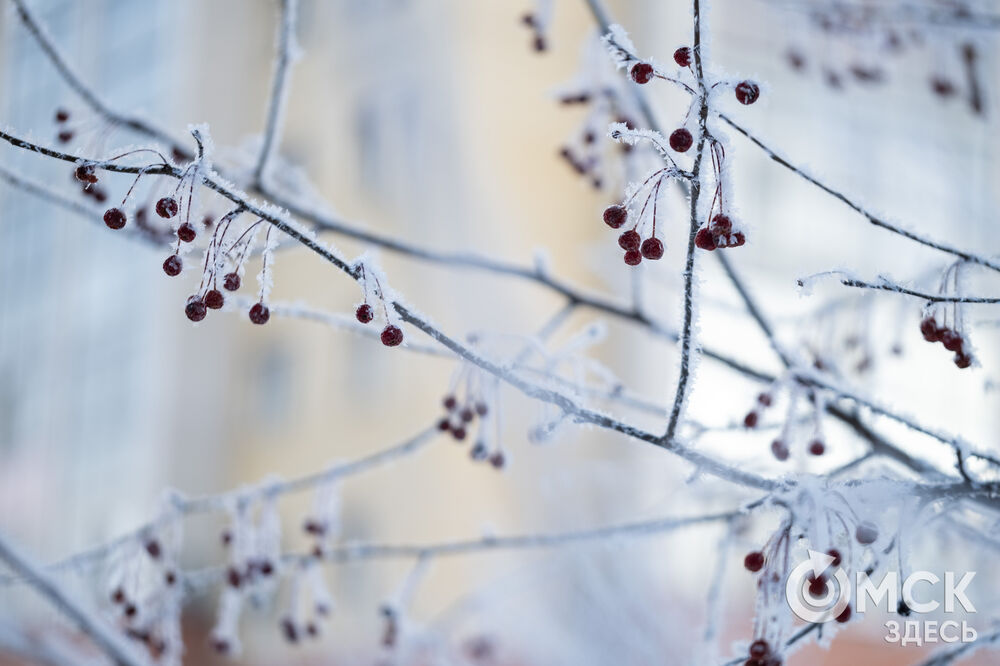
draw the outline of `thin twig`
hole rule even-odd
[[[281,20],[279,26],[275,62],[275,69],[269,101],[266,125],[261,150],[253,174],[254,183],[265,183],[266,171],[273,154],[276,149],[289,93],[288,81],[292,64],[296,58],[297,45],[295,39],[298,0],[281,0]]]

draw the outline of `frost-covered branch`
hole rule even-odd
[[[1000,297],[951,296],[917,291],[883,279],[875,283],[843,277],[840,281],[844,286],[873,290],[887,291],[915,297],[931,303],[992,304],[1000,303]]]
[[[281,8],[281,18],[279,23],[274,75],[269,99],[267,119],[260,153],[253,174],[254,183],[264,183],[267,169],[278,143],[289,93],[290,68],[298,56],[298,47],[295,36],[298,8],[298,0],[280,0]]]

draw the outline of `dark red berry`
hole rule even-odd
[[[697,232],[695,238],[695,245],[701,249],[711,251],[716,249],[716,243],[713,235],[707,227],[703,227]]]
[[[356,317],[359,322],[365,324],[371,322],[374,318],[374,313],[372,308],[369,304],[365,303],[358,306],[356,310]]]
[[[230,586],[234,588],[239,588],[241,584],[242,580],[242,576],[237,568],[230,566],[227,571],[227,581]]]
[[[185,223],[179,226],[177,230],[177,235],[180,240],[184,242],[191,242],[195,239],[196,235],[194,227],[188,223]]]
[[[754,551],[746,554],[744,561],[744,567],[751,572],[758,572],[763,568],[765,561],[764,553],[758,551]]]
[[[224,288],[228,291],[237,291],[241,285],[241,278],[237,273],[234,272],[224,275]]]
[[[118,208],[109,208],[104,214],[103,218],[106,225],[113,230],[117,230],[123,228],[126,223],[126,216],[124,212]]]
[[[75,171],[75,176],[78,181],[92,184],[97,182],[98,178],[95,172],[95,169],[93,165],[79,165]]]
[[[164,581],[167,586],[172,586],[176,583],[177,577],[175,571],[170,570],[165,573],[164,577]]]
[[[206,215],[203,219],[202,224],[205,229],[210,229],[214,224],[214,219],[212,215]]]
[[[756,427],[758,422],[758,413],[755,411],[751,411],[744,417],[744,427],[751,429]]]
[[[449,419],[443,417],[438,423],[438,430],[444,432],[449,431],[451,427]]]
[[[970,355],[960,352],[955,354],[953,361],[958,368],[963,369],[970,367],[972,363],[972,358]]]
[[[842,557],[840,553],[837,549],[832,549],[826,552],[833,560],[830,565],[834,567],[839,567],[842,561]]]
[[[948,351],[958,352],[962,349],[963,341],[961,334],[956,331],[951,329],[947,329],[942,333],[941,342]]]
[[[448,411],[452,411],[457,407],[457,401],[454,395],[447,395],[443,400],[443,405]]]
[[[474,411],[470,408],[466,407],[460,411],[459,415],[462,422],[467,423],[472,422],[475,416]]]
[[[713,218],[711,228],[712,233],[718,235],[727,235],[731,233],[732,229],[732,221],[727,215],[719,213]]]
[[[744,233],[740,232],[736,232],[728,237],[727,247],[737,247],[741,246],[745,244],[746,240]]]
[[[653,238],[644,240],[641,246],[641,253],[646,259],[655,260],[662,258],[664,251],[663,243],[659,239]]]
[[[641,242],[641,235],[634,229],[625,232],[620,235],[618,241],[619,246],[626,251],[635,250],[639,250]]]
[[[112,602],[116,604],[121,604],[125,602],[126,596],[122,588],[118,587],[113,592],[111,596]]]
[[[780,461],[784,461],[788,459],[790,453],[786,444],[781,439],[776,439],[771,444],[771,451],[775,458]]]
[[[262,325],[268,322],[270,315],[268,307],[262,303],[258,302],[252,306],[249,312],[249,318],[251,322],[258,325]]]
[[[212,642],[212,646],[215,651],[220,654],[228,654],[231,648],[229,642],[224,639],[220,638],[215,638]]]
[[[844,609],[835,619],[837,623],[845,623],[849,621],[852,615],[852,609],[848,604]]]
[[[922,319],[920,323],[920,330],[925,340],[929,342],[936,342],[941,341],[943,335],[946,329],[940,328],[937,323],[934,317],[928,316]]]
[[[58,141],[62,143],[66,143],[72,140],[74,136],[74,132],[71,130],[63,130],[58,133],[57,137]]]
[[[739,102],[745,105],[753,104],[758,99],[760,92],[759,87],[757,84],[750,81],[742,81],[735,87],[735,95]]]
[[[627,265],[631,266],[635,266],[641,263],[642,257],[642,253],[638,250],[628,250],[624,256],[624,261]]]
[[[877,540],[878,536],[878,530],[877,526],[870,522],[865,521],[859,524],[856,529],[856,540],[863,545],[869,545]]]
[[[618,204],[607,207],[603,214],[603,221],[610,227],[616,229],[624,225],[627,219],[627,210],[625,206]]]
[[[770,653],[770,647],[766,640],[758,639],[752,643],[749,649],[749,655],[752,659],[761,660],[767,657]]]
[[[64,109],[59,109],[56,111],[55,118],[56,122],[60,123],[64,123],[68,121],[70,116],[69,112]]]
[[[505,465],[505,455],[501,452],[496,452],[489,457],[489,462],[494,468],[498,469],[502,469]]]
[[[220,309],[223,307],[225,300],[224,296],[218,289],[211,289],[206,293],[204,301],[207,307],[211,309]]]
[[[674,61],[681,67],[688,67],[691,63],[691,55],[692,57],[691,49],[687,47],[681,47],[676,49],[673,55]]]
[[[267,577],[272,575],[274,572],[274,565],[268,560],[263,560],[260,564],[260,570],[263,576]]]
[[[154,539],[155,540],[150,540],[145,543],[145,548],[147,552],[152,559],[159,559],[162,552],[161,547],[158,541]]]
[[[158,215],[163,218],[171,218],[175,216],[179,209],[177,201],[172,197],[163,197],[156,202],[155,209]]]
[[[639,84],[644,84],[649,82],[653,78],[654,72],[653,67],[647,63],[636,63],[631,69],[630,73],[632,80]]]
[[[817,439],[812,441],[809,446],[809,451],[811,455],[818,456],[822,455],[825,451],[825,446],[822,441]]]
[[[488,411],[488,407],[486,403],[482,402],[478,402],[475,407],[476,412],[480,417],[487,415]]]
[[[770,393],[763,392],[758,395],[758,403],[765,407],[768,407],[772,405],[773,399]]]
[[[464,427],[458,426],[452,429],[452,435],[456,440],[461,441],[465,439],[467,432]]]
[[[177,255],[175,254],[170,256],[163,262],[162,267],[166,275],[173,277],[179,275],[182,269],[182,259]]]
[[[296,625],[292,619],[287,617],[282,620],[281,626],[285,639],[290,643],[296,643],[298,640],[298,630]]]
[[[137,613],[138,609],[134,604],[130,603],[124,607],[124,612],[125,616],[129,618],[133,618]]]
[[[690,149],[693,144],[693,137],[690,131],[684,128],[678,128],[672,132],[669,138],[669,145],[674,151],[683,153]]]
[[[536,35],[533,41],[533,47],[536,52],[544,52],[547,48],[547,44],[544,36],[540,35]]]
[[[88,188],[92,194],[93,198],[99,203],[103,203],[107,201],[108,196],[105,190],[98,187],[93,188]]]
[[[199,322],[205,318],[207,311],[204,301],[199,296],[191,296],[188,301],[185,309],[185,313],[189,320],[195,322]]]
[[[380,337],[383,344],[390,347],[397,346],[403,342],[403,333],[401,329],[395,325],[389,324],[383,330]]]

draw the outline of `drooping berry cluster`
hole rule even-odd
[[[478,367],[464,363],[455,371],[448,394],[443,398],[442,403],[445,413],[438,423],[438,430],[451,434],[456,442],[464,442],[476,427],[475,441],[469,453],[473,461],[488,461],[495,469],[502,469],[508,460],[502,448],[499,430],[500,421],[496,413],[498,390],[497,380],[484,374]]]
[[[961,369],[969,368],[972,364],[974,359],[970,345],[961,331],[944,323],[939,323],[933,308],[927,308],[920,324],[920,330],[925,340],[934,343],[940,342],[948,351],[954,352],[953,360],[956,366]]]
[[[631,217],[633,221],[631,228],[621,233],[618,239],[619,247],[625,251],[624,258],[625,263],[631,266],[637,266],[644,258],[657,261],[663,257],[665,248],[663,243],[657,236],[658,199],[661,185],[675,173],[674,169],[664,168],[657,171],[631,193],[623,203],[610,206],[603,212],[603,220],[609,227],[616,229],[624,227]],[[630,212],[629,207],[646,188],[648,193],[638,213]],[[649,236],[644,239],[647,229]],[[648,207],[652,200],[652,208]],[[651,212],[646,216],[647,209]]]
[[[367,324],[375,320],[379,315],[384,325],[380,335],[380,339],[383,345],[391,347],[400,345],[404,339],[403,332],[395,312],[386,298],[380,278],[380,272],[368,263],[362,262],[356,266],[359,272],[364,301],[356,307],[355,316],[360,323]],[[377,306],[373,306],[373,301]]]
[[[811,424],[811,428],[806,438],[805,451],[812,456],[823,456],[828,448],[823,433],[822,418],[825,411],[825,406],[819,393],[814,390],[807,393],[809,398],[810,414],[804,419],[798,415],[798,404],[804,393],[796,383],[785,378],[781,378],[765,391],[758,395],[755,406],[744,417],[743,426],[748,429],[754,429],[758,427],[761,415],[772,406],[776,395],[787,385],[789,397],[788,409],[779,435],[771,442],[770,449],[775,459],[781,462],[787,461],[791,454],[790,443],[796,439],[795,430],[804,422]]]

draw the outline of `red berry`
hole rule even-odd
[[[191,296],[188,301],[185,309],[185,313],[189,320],[196,322],[203,320],[206,316],[207,310],[206,306],[203,300],[197,296]]]
[[[707,227],[699,229],[695,237],[695,245],[701,249],[710,251],[716,249],[716,243],[713,235]]]
[[[452,429],[452,434],[456,441],[460,441],[465,439],[467,432],[464,427],[459,426]]]
[[[626,264],[631,266],[635,266],[641,263],[642,257],[642,253],[638,250],[628,250],[624,256],[624,260]]]
[[[488,411],[488,407],[486,403],[482,402],[478,402],[475,407],[476,412],[480,417],[487,415]]]
[[[675,62],[682,67],[688,67],[691,63],[691,55],[692,57],[691,49],[687,47],[681,47],[676,49],[673,55]]]
[[[75,176],[77,180],[91,184],[98,182],[98,178],[96,175],[94,165],[79,165],[75,171]]]
[[[925,340],[929,342],[936,342],[941,341],[943,334],[946,330],[939,327],[935,318],[931,316],[927,316],[922,319],[920,323],[920,330]]]
[[[361,323],[366,324],[372,321],[374,317],[374,313],[372,308],[369,304],[365,303],[358,306],[356,310],[356,318]]]
[[[765,561],[764,553],[758,551],[754,551],[746,554],[744,561],[744,567],[751,572],[758,572],[763,568]]]
[[[228,291],[237,291],[241,285],[241,278],[237,273],[234,272],[224,275],[224,288]]]
[[[162,552],[161,546],[157,540],[151,539],[145,543],[145,548],[147,552],[152,559],[159,559]]]
[[[809,446],[809,451],[811,455],[818,456],[822,455],[825,451],[825,446],[822,441],[817,439],[812,441]]]
[[[122,604],[126,600],[126,596],[122,588],[118,587],[113,592],[111,596],[111,600],[116,604]]]
[[[205,303],[208,308],[213,309],[221,309],[223,306],[225,301],[224,296],[218,289],[210,289],[205,296]]]
[[[866,521],[859,524],[856,529],[856,540],[863,545],[869,545],[877,540],[878,536],[878,529],[875,524]]]
[[[117,230],[123,228],[126,223],[126,216],[124,212],[118,208],[109,208],[104,214],[103,218],[106,225],[113,230]]]
[[[753,659],[761,660],[767,657],[770,652],[770,647],[766,640],[758,639],[752,643],[749,649],[749,656]]]
[[[680,128],[673,131],[669,138],[669,145],[674,151],[683,153],[690,149],[693,144],[693,137],[690,131],[684,128]]]
[[[268,322],[270,315],[268,307],[262,303],[258,302],[252,306],[249,312],[249,318],[251,322],[258,325],[262,325]]]
[[[737,247],[741,246],[745,244],[746,240],[744,233],[740,232],[736,232],[736,233],[729,236],[728,243],[728,247]]]
[[[177,230],[177,235],[180,240],[184,242],[191,242],[195,239],[196,235],[195,229],[190,224],[185,222],[184,224],[180,225]]]
[[[948,351],[958,352],[962,349],[963,339],[960,333],[952,329],[947,329],[942,333],[941,342]]]
[[[71,130],[63,130],[58,133],[57,136],[58,141],[62,143],[66,143],[72,140],[74,136],[74,132]]]
[[[56,111],[55,118],[56,122],[60,123],[64,123],[68,120],[70,116],[69,112],[64,109],[59,109]]]
[[[452,411],[456,408],[457,404],[456,398],[452,395],[447,395],[443,400],[443,405],[448,411]]]
[[[448,418],[442,418],[438,423],[438,430],[444,432],[450,431],[451,427],[450,422]]]
[[[659,239],[653,238],[644,240],[641,246],[641,253],[643,257],[652,260],[658,260],[663,257],[664,251],[663,243]]]
[[[177,201],[172,197],[163,197],[156,202],[155,209],[158,215],[163,218],[172,218],[177,214],[179,207]]]
[[[786,444],[781,439],[776,439],[771,444],[771,451],[775,458],[780,461],[784,461],[788,459],[790,453]]]
[[[732,221],[727,215],[719,213],[713,218],[711,228],[712,233],[718,235],[727,235],[731,233],[732,229]]]
[[[641,242],[641,238],[636,230],[632,229],[625,232],[619,236],[618,243],[621,248],[627,251],[639,249]]]
[[[540,35],[536,35],[533,41],[533,47],[536,52],[544,52],[547,48],[547,44],[544,36]]]
[[[459,415],[462,422],[468,423],[474,420],[475,416],[474,412],[471,408],[467,407],[461,410]]]
[[[830,566],[837,567],[841,565],[842,559],[840,552],[836,549],[832,549],[826,552],[833,560]]]
[[[755,411],[751,411],[744,417],[744,427],[751,429],[756,427],[758,422],[758,413]]]
[[[242,580],[241,574],[237,568],[230,566],[227,571],[227,581],[230,586],[234,588],[239,588],[241,584]]]
[[[172,570],[166,572],[164,576],[164,581],[166,585],[171,586],[175,584],[177,579],[176,573]]]
[[[403,333],[401,329],[395,325],[389,324],[383,330],[380,337],[383,344],[390,347],[397,346],[403,342]]]
[[[963,369],[970,367],[972,363],[972,357],[969,355],[962,352],[959,352],[955,354],[953,361],[958,368]]]
[[[753,104],[758,99],[760,92],[759,87],[757,84],[750,81],[742,81],[735,87],[735,95],[739,102],[745,105]]]
[[[627,219],[627,210],[624,205],[617,204],[607,207],[603,214],[604,222],[610,227],[616,229],[624,225]]]
[[[489,462],[494,468],[498,469],[502,469],[505,465],[505,455],[501,452],[496,452],[489,457]]]
[[[163,263],[162,267],[166,275],[173,277],[179,275],[182,269],[182,260],[178,255],[174,254],[169,256]]]
[[[763,392],[758,395],[757,401],[763,406],[768,407],[772,405],[773,400],[772,395],[766,392]]]
[[[653,78],[654,72],[653,68],[650,64],[641,62],[634,65],[630,70],[631,77],[636,83],[641,84],[647,83]]]

